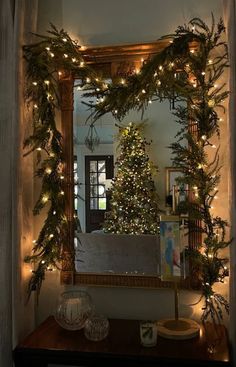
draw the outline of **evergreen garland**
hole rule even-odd
[[[188,199],[177,208],[179,213],[187,213],[192,223],[201,223],[191,228],[203,234],[203,243],[196,243],[194,248],[188,249],[188,253],[202,283],[202,295],[205,300],[202,319],[206,320],[209,316],[215,321],[220,321],[223,317],[223,309],[229,312],[229,306],[227,300],[219,294],[214,292],[213,287],[216,282],[224,282],[224,278],[228,275],[227,263],[228,259],[222,257],[222,251],[232,242],[225,239],[227,222],[212,213],[212,204],[218,193],[217,186],[220,180],[219,149],[211,142],[214,137],[220,137],[220,124],[222,120],[218,115],[216,108],[224,108],[222,103],[227,97],[229,92],[225,90],[225,84],[218,86],[217,83],[228,65],[227,46],[221,39],[225,28],[221,19],[216,26],[212,15],[212,25],[210,29],[201,19],[195,18],[190,21],[188,25],[180,26],[173,35],[165,36],[170,40],[170,44],[163,51],[147,60],[145,60],[141,69],[138,73],[128,77],[125,83],[111,85],[108,90],[101,94],[102,100],[94,106],[93,116],[95,120],[110,111],[118,120],[122,120],[130,109],[134,109],[144,111],[152,101],[157,100],[169,99],[174,109],[174,114],[181,128],[176,137],[176,141],[170,146],[173,154],[173,166],[181,169],[184,176],[178,180],[188,185],[189,189]],[[211,147],[213,154],[208,153]],[[87,93],[89,97],[93,93]],[[214,155],[211,160],[210,155]]]
[[[59,31],[52,25],[48,36],[38,36],[41,40],[34,44],[24,46],[24,57],[26,61],[26,72],[27,84],[25,94],[25,100],[32,108],[32,134],[24,142],[24,148],[27,149],[26,156],[36,150],[37,154],[37,168],[35,174],[42,182],[40,194],[33,211],[34,215],[39,214],[44,207],[48,210],[45,221],[37,239],[34,241],[33,254],[26,257],[24,261],[36,264],[29,283],[29,296],[33,290],[39,291],[46,271],[59,266],[61,259],[63,245],[68,233],[68,223],[65,213],[65,206],[64,187],[66,179],[63,172],[64,160],[62,146],[62,136],[56,125],[55,115],[56,109],[60,107],[59,82],[64,73],[75,73],[85,84],[89,82],[92,89],[104,88],[100,80],[92,69],[86,65],[81,54],[79,45],[63,30]]]
[[[202,284],[202,295],[205,300],[202,317],[205,321],[209,316],[215,321],[221,321],[223,307],[228,312],[229,307],[226,299],[212,290],[215,282],[223,281],[228,274],[227,259],[222,257],[221,250],[227,247],[231,241],[226,241],[225,236],[227,222],[212,213],[211,206],[217,194],[217,186],[220,180],[219,151],[212,142],[212,138],[220,135],[220,119],[215,107],[223,107],[222,103],[228,95],[224,85],[215,85],[228,65],[226,42],[220,40],[225,29],[221,19],[216,26],[213,17],[210,29],[201,19],[195,18],[186,25],[178,27],[174,34],[167,36],[171,43],[163,51],[144,62],[140,71],[128,77],[124,84],[117,83],[107,86],[84,62],[76,42],[72,41],[64,30],[58,31],[52,26],[49,37],[41,36],[43,41],[23,48],[27,64],[27,84],[26,99],[33,104],[33,134],[24,142],[28,150],[27,154],[37,149],[40,156],[38,160],[39,167],[36,173],[42,180],[42,190],[34,209],[34,214],[38,214],[49,201],[50,207],[45,222],[33,249],[33,255],[28,257],[26,261],[34,261],[38,264],[29,284],[29,291],[39,290],[47,268],[53,265],[57,266],[61,256],[62,243],[68,230],[67,219],[65,218],[63,188],[63,158],[61,144],[62,138],[55,125],[55,108],[60,106],[60,99],[58,93],[58,82],[60,70],[74,72],[82,78],[86,97],[97,96],[97,100],[92,115],[95,120],[108,112],[112,113],[118,120],[122,120],[130,109],[145,110],[151,101],[169,99],[173,107],[176,118],[181,127],[176,140],[171,146],[173,154],[173,166],[181,168],[184,174],[182,181],[188,185],[191,199],[181,204],[178,209],[180,213],[188,213],[191,220],[196,219],[202,224],[193,229],[203,233],[203,243],[196,243],[194,249],[189,249],[189,255],[198,271]],[[212,159],[209,158],[209,148],[216,151]],[[176,106],[177,102],[185,102]],[[42,157],[40,150],[44,153]]]

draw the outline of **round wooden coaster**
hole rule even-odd
[[[183,340],[190,339],[195,337],[199,335],[200,331],[200,325],[196,322],[190,319],[180,318],[178,320],[172,319],[166,319],[158,321],[157,326],[157,333],[162,337],[170,339]]]

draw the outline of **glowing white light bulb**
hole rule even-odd
[[[52,170],[49,166],[48,169],[47,167],[45,171],[47,174],[51,174]]]
[[[49,197],[46,195],[45,194],[42,198],[42,202],[45,203],[48,201]]]

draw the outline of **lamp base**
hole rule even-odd
[[[157,326],[157,333],[162,337],[170,339],[183,340],[190,339],[198,336],[200,332],[200,325],[196,322],[193,320],[184,318],[180,318],[176,320],[174,319],[166,319],[158,321]]]

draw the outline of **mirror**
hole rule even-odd
[[[116,164],[114,169],[114,165],[119,158],[122,150],[118,145],[120,141],[118,125],[126,127],[132,122],[139,127],[141,123],[141,112],[131,111],[125,119],[118,123],[110,113],[95,122],[92,133],[91,130],[90,121],[87,121],[88,117],[91,112],[83,102],[87,100],[82,97],[83,91],[75,89],[74,94],[74,105],[73,122],[74,134],[75,194],[75,213],[78,217],[80,222],[82,233],[88,233],[102,231],[104,227],[104,218],[110,209],[109,202],[109,194],[111,186],[111,179],[116,176],[117,169]],[[158,196],[158,206],[162,211],[167,209],[166,197],[167,177],[167,168],[172,165],[171,158],[171,150],[168,148],[173,141],[179,127],[175,120],[169,105],[168,101],[150,103],[144,114],[143,121],[142,135],[149,144],[145,148],[145,152],[154,166],[157,167],[157,172],[154,168],[152,175]],[[92,147],[86,145],[86,139],[91,138],[91,134],[98,139],[97,144]],[[171,192],[172,184],[169,190],[169,196]]]
[[[70,192],[70,198],[68,208],[68,215],[78,215],[80,224],[76,229],[79,237],[75,240],[75,271],[72,275],[76,282],[84,284],[114,285],[121,286],[159,287],[171,286],[166,282],[162,282],[158,276],[160,272],[160,240],[157,234],[146,234],[142,235],[103,233],[103,225],[105,213],[109,210],[109,191],[111,180],[116,174],[113,169],[119,154],[117,135],[119,130],[116,122],[110,113],[95,122],[94,127],[88,117],[91,111],[83,102],[80,81],[74,76],[67,79],[62,80],[62,99],[64,103],[62,113],[65,141],[65,153],[69,162],[67,167],[68,173],[74,172],[71,182],[75,181],[75,185]],[[159,208],[165,210],[170,203],[166,202],[167,170],[171,165],[171,151],[167,148],[173,141],[178,129],[170,108],[169,101],[161,102],[155,102],[149,105],[143,117],[145,124],[143,131],[143,136],[150,144],[147,148],[147,154],[154,165],[158,167],[158,172],[153,178],[159,198]],[[160,51],[167,45],[168,40],[142,45],[132,45],[96,48],[86,50],[84,56],[87,62],[91,62],[94,68],[108,78],[118,78],[122,79],[139,68],[145,58]],[[121,123],[123,127],[131,122],[139,124],[141,120],[140,113],[131,112]],[[70,283],[71,274],[66,268],[66,259],[62,278],[64,283]],[[96,138],[92,149],[89,141],[92,136]],[[188,286],[186,280],[181,280],[183,286]],[[73,242],[74,236],[74,228],[70,235]],[[74,190],[77,197],[74,202]],[[145,251],[148,245],[149,251]]]

